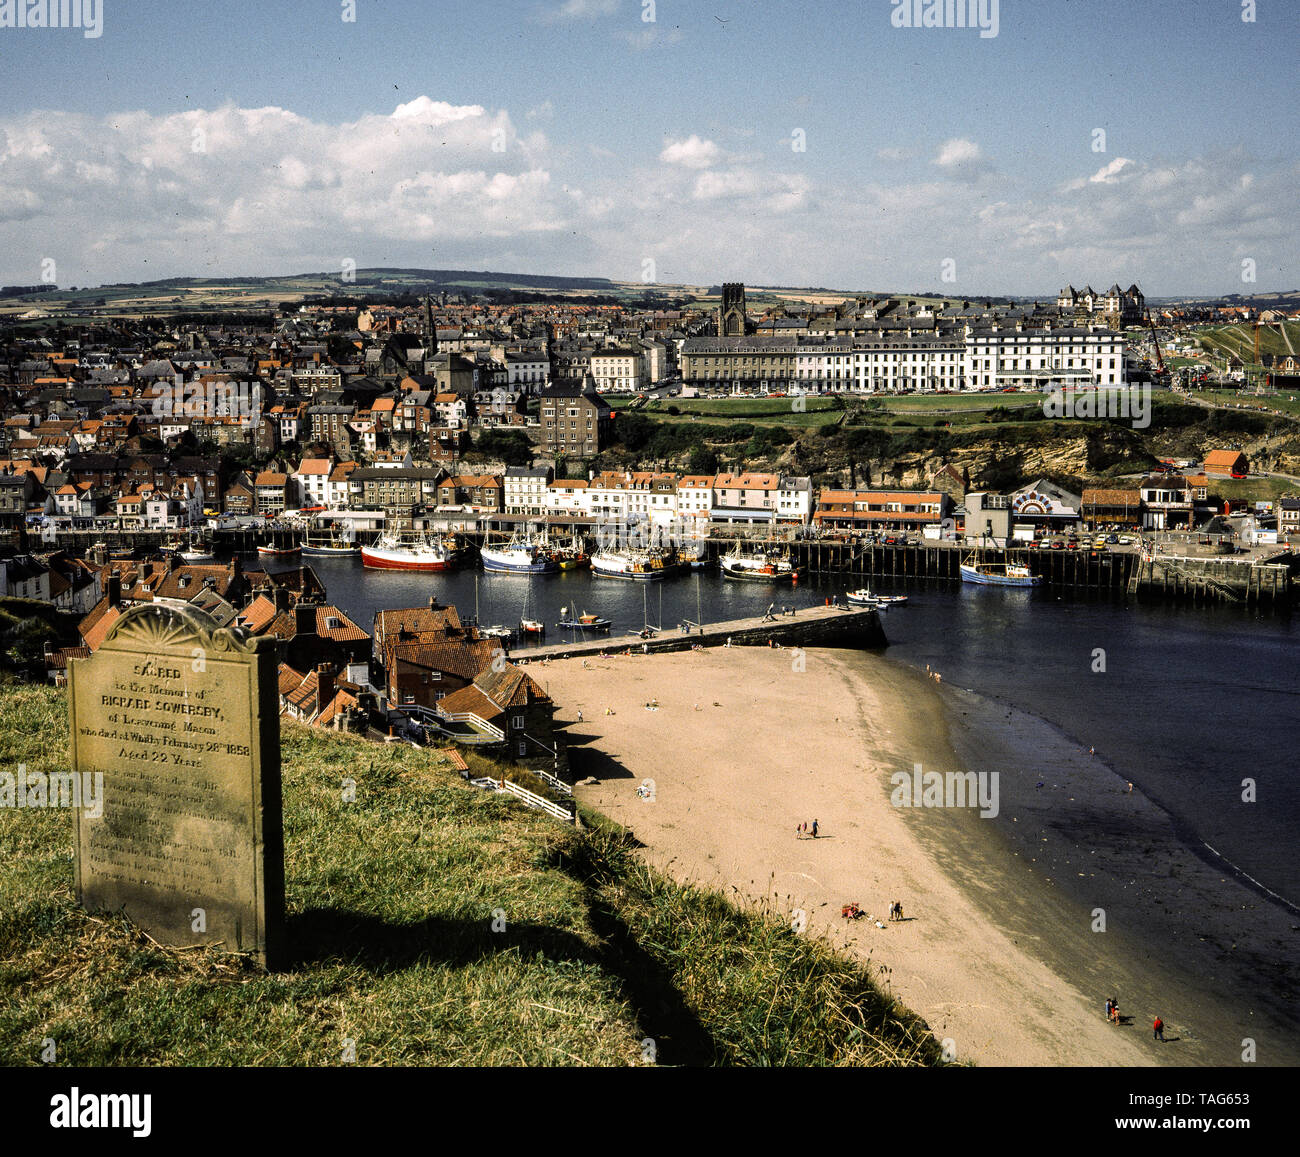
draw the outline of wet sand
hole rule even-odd
[[[1241,988],[1266,978],[1271,935],[1295,936],[1249,908],[1231,909],[1246,891],[1229,879],[1220,893],[1201,877],[1208,869],[1160,828],[1161,812],[1040,720],[935,682],[882,656],[827,649],[796,651],[717,647],[701,652],[556,661],[528,667],[558,701],[576,779],[594,775],[599,782],[576,789],[580,799],[635,831],[649,862],[681,879],[716,887],[741,902],[806,913],[807,931],[854,953],[963,1060],[994,1065],[1240,1064],[1241,1038],[1255,1035],[1261,1063],[1293,1063],[1295,1033],[1285,1040],[1286,1006],[1271,998],[1249,1014],[1241,1001],[1216,999],[1223,972],[1202,972],[1209,984],[1175,979],[1211,957],[1236,965]],[[986,820],[970,809],[893,807],[890,776],[917,763],[929,770],[999,770],[1000,815]],[[1188,934],[1176,907],[1188,896],[1215,909],[1213,940]],[[1112,994],[1135,1022],[1119,1027],[1105,1023],[1102,1004]],[[844,921],[839,909],[852,900],[881,921]],[[1158,958],[1148,947],[1153,929],[1178,946]],[[1165,1046],[1150,1040],[1154,1012],[1167,1022]],[[819,819],[819,839],[800,838],[795,828]],[[1158,908],[1167,925],[1142,916],[1135,934],[1135,910]],[[1106,908],[1107,931],[1093,932],[1094,907]],[[892,899],[903,901],[905,921],[887,921]],[[1134,870],[1149,845],[1160,862]],[[638,798],[636,787],[652,779],[654,800]]]

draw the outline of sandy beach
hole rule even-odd
[[[1132,815],[1090,811],[1097,836],[1139,822],[1149,840],[1162,841],[1158,811],[1040,721],[936,683],[880,655],[820,649],[717,648],[698,652],[565,660],[529,666],[559,704],[576,780],[592,775],[598,782],[577,788],[578,798],[633,830],[649,862],[678,878],[718,888],[744,904],[769,904],[862,959],[902,1002],[925,1019],[956,1060],[988,1065],[1196,1065],[1240,1063],[1242,1002],[1215,1000],[1227,966],[1259,966],[1235,953],[1239,946],[1268,957],[1268,935],[1292,936],[1278,912],[1270,923],[1245,912],[1237,929],[1217,928],[1234,946],[1213,944],[1222,963],[1206,987],[1176,979],[1210,951],[1199,937],[1160,960],[1133,930],[1133,904],[1078,838],[1083,828],[1056,825],[1065,792],[1093,804],[1101,797]],[[986,820],[968,808],[904,808],[891,805],[891,775],[919,764],[929,771],[1001,769],[1000,816]],[[1254,1011],[1262,1063],[1292,1063],[1294,1033],[1285,1041],[1290,989],[1279,1004]],[[1232,880],[1210,887],[1205,865],[1188,853],[1187,862],[1148,869],[1152,877],[1176,867],[1198,902],[1229,907],[1248,893]],[[1131,901],[1145,885],[1111,839],[1104,849],[1131,880]],[[1134,1021],[1119,1027],[1106,1023],[1101,1006],[1109,994]],[[1166,1045],[1151,1041],[1150,1021],[1157,1010],[1169,1026]],[[873,918],[849,923],[839,911],[853,901]],[[1067,870],[1089,885],[1082,892],[1061,885]],[[1096,906],[1107,908],[1108,931],[1094,932]],[[798,835],[799,824],[819,821],[818,839]],[[903,904],[904,921],[886,919],[895,898]],[[1055,769],[1045,780],[1039,762]]]

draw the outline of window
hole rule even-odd
[[[521,758],[526,757],[527,753],[527,744],[521,741],[517,745],[517,755]]]
[[[525,717],[521,714],[517,714],[513,716],[512,725],[515,730],[522,730],[525,725]]]

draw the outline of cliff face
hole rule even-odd
[[[901,447],[870,457],[857,457],[855,483],[912,488],[929,487],[944,467],[951,467],[958,477],[969,477],[971,488],[1010,488],[1044,475],[1064,485],[1077,485],[1110,473],[1137,473],[1155,463],[1136,431],[1112,426],[1059,426],[1043,423],[986,432],[977,429],[956,432],[921,430],[903,440]],[[849,480],[848,452],[839,454],[827,453],[825,468]]]

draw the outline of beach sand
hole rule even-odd
[[[791,917],[806,913],[806,932],[844,948],[868,964],[880,983],[925,1020],[956,1061],[992,1065],[1240,1064],[1237,1024],[1211,1024],[1213,997],[1190,984],[1177,989],[1137,939],[1119,930],[1094,933],[1089,898],[1058,885],[1069,841],[1049,835],[1053,797],[1037,786],[1041,758],[1057,770],[1053,790],[1090,798],[1101,789],[1125,808],[1155,808],[1106,774],[1100,788],[1066,784],[1069,743],[1038,720],[1011,712],[1012,727],[998,727],[1008,708],[936,684],[881,655],[821,649],[716,648],[697,652],[561,660],[528,667],[561,706],[575,779],[596,776],[597,784],[577,787],[578,798],[634,831],[647,861],[678,879],[715,887],[742,904],[770,903]],[[999,820],[982,819],[971,809],[898,808],[890,804],[890,776],[919,764],[932,771],[1003,769]],[[1106,1023],[1101,1006],[1109,994],[1135,1022],[1119,1027]],[[1149,1039],[1152,1011],[1159,1011],[1176,1040],[1164,1046]],[[1121,892],[1107,899],[1122,926],[1132,922]],[[848,923],[839,913],[855,901],[874,919]],[[819,820],[819,839],[801,838],[795,828]],[[903,902],[904,922],[886,919],[893,899]],[[1113,831],[1116,817],[1098,812],[1098,832]],[[653,780],[653,800],[638,797],[636,788]],[[1280,1022],[1270,1018],[1265,1036],[1276,1042]],[[1104,769],[1087,768],[1068,774],[1100,776]]]

